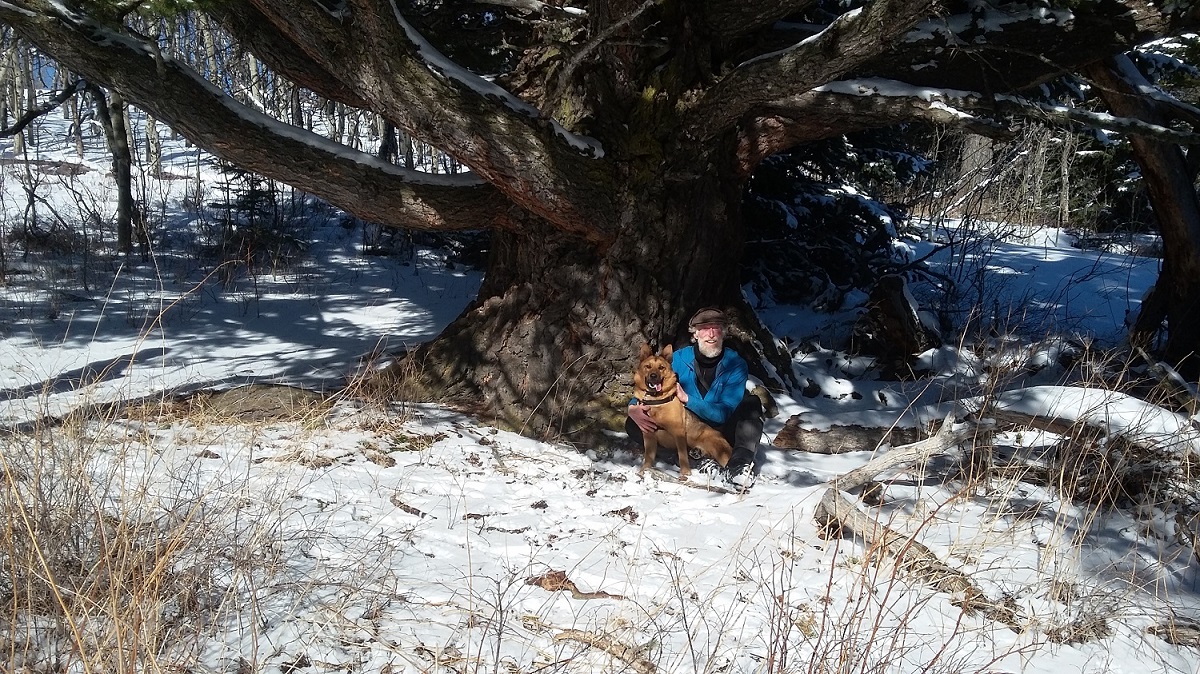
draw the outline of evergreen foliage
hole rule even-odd
[[[908,261],[905,248],[896,245],[896,238],[908,215],[904,206],[879,199],[884,190],[908,183],[931,168],[931,162],[907,142],[900,128],[858,134],[816,143],[771,157],[762,163],[750,181],[743,202],[743,216],[749,231],[744,266],[746,283],[750,284],[760,303],[810,304],[819,309],[832,310],[840,308],[847,293],[857,289],[870,289],[876,279]]]

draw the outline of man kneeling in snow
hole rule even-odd
[[[763,427],[763,406],[758,397],[747,391],[748,369],[746,361],[733,350],[725,348],[727,321],[725,314],[717,308],[703,308],[689,320],[689,331],[693,344],[675,351],[672,356],[672,368],[679,380],[678,399],[705,423],[721,432],[734,449],[727,468],[723,468],[713,459],[699,456],[695,450],[690,450],[698,472],[727,480],[740,489],[748,489],[755,481],[754,464]],[[630,439],[641,446],[644,433],[653,432],[657,427],[648,414],[646,406],[638,402],[629,405],[626,429]]]

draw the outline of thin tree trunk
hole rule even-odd
[[[151,174],[159,178],[162,174],[162,148],[157,126],[157,121],[153,116],[147,115],[145,128],[146,138],[146,163],[150,168]]]
[[[398,157],[398,145],[395,126],[386,119],[382,121],[382,130],[377,156],[382,160],[394,163]]]
[[[113,92],[107,97],[97,86],[89,89],[93,96],[98,117],[104,129],[112,160],[113,173],[118,193],[116,218],[117,248],[121,254],[130,254],[133,250],[133,201],[131,175],[132,160],[125,113],[126,104],[118,92]]]
[[[31,87],[31,75],[29,71],[28,49],[21,49],[16,53],[14,75],[8,107],[10,112],[14,118],[20,118],[26,109],[22,94]],[[14,154],[24,154],[27,147],[25,134],[24,130],[14,136]]]
[[[993,141],[988,138],[974,134],[967,134],[963,140],[958,172],[958,183],[960,187],[956,198],[961,199],[978,189],[993,161]]]
[[[1075,134],[1065,134],[1062,144],[1059,165],[1060,186],[1059,191],[1057,227],[1064,228],[1070,226],[1070,206],[1071,160],[1076,152],[1077,142]]]
[[[359,111],[355,111],[349,114],[349,120],[347,126],[347,136],[346,144],[353,149],[357,150],[363,147],[359,137],[360,119]]]
[[[37,92],[41,87],[36,75],[37,71],[37,52],[33,49],[24,50],[25,58],[25,66],[22,72],[24,84],[25,102],[23,111],[33,110],[38,107]],[[37,140],[32,135],[35,129],[27,128],[31,136],[25,140],[35,146]]]
[[[71,121],[70,134],[73,138],[75,150],[78,158],[83,160],[85,149],[83,135],[83,121],[81,115],[78,96],[73,96],[67,101],[69,118]]]
[[[220,63],[219,53],[213,23],[207,14],[201,14],[202,19],[199,24],[199,31],[203,37],[204,51],[204,56],[203,61],[206,66],[205,76],[212,81],[220,71],[219,67]]]
[[[289,97],[291,112],[291,124],[296,127],[308,129],[305,123],[304,113],[301,105],[300,90],[298,86],[293,85]]]
[[[414,141],[404,130],[398,130],[398,141],[404,156],[404,165],[407,170],[415,170],[416,164]]]
[[[13,82],[16,65],[16,53],[19,42],[14,39],[7,45],[0,60],[0,128],[7,128],[10,115],[9,98],[7,93]]]

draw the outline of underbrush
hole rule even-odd
[[[852,532],[830,535],[812,523],[812,490],[764,483],[768,499],[693,503],[690,496],[625,482],[634,465],[596,466],[580,454],[476,426],[459,416],[434,424],[416,408],[302,405],[281,416],[248,420],[246,409],[208,396],[186,405],[168,401],[125,408],[121,416],[78,416],[0,438],[4,623],[0,623],[0,670],[18,672],[304,671],[314,667],[344,671],[513,672],[671,671],[854,674],[1007,672],[1053,648],[1089,649],[1141,629],[1147,644],[1190,620],[1162,620],[1177,598],[1164,580],[1196,551],[1152,528],[1168,518],[1126,518],[1127,501],[1090,502],[1090,490],[1065,483],[1078,469],[1050,462],[1059,477],[1036,482],[1014,462],[929,462],[889,479],[879,505],[862,507],[876,523],[901,533],[905,542],[885,548]],[[650,529],[660,508],[739,519],[715,553]],[[949,570],[969,576],[980,594],[952,589],[894,554],[924,540]],[[965,454],[1003,455],[1006,448],[1034,446],[1003,434]],[[1127,547],[1116,548],[1111,531],[1139,521],[1147,525]],[[1165,488],[1141,492],[1140,508],[1167,507]],[[1161,477],[1163,485],[1195,486],[1195,475],[1179,471]],[[598,528],[566,503],[602,512]],[[1036,568],[1021,567],[1027,549],[1039,550]],[[1176,672],[1165,655],[1147,671]],[[580,466],[558,479],[548,469]]]
[[[89,419],[77,414],[60,423],[50,423],[26,433],[6,432],[0,439],[3,485],[0,489],[0,562],[5,578],[0,594],[8,620],[0,624],[0,669],[10,672],[140,672],[187,671],[206,648],[202,637],[222,615],[243,613],[272,567],[279,516],[268,489],[265,499],[248,497],[253,491],[235,481],[209,480],[195,466],[205,456],[203,448],[164,473],[145,422],[133,419]]]

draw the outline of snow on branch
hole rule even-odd
[[[996,96],[997,110],[1009,114],[1019,114],[1027,118],[1043,122],[1063,124],[1074,123],[1108,131],[1114,130],[1126,133],[1153,137],[1157,139],[1182,145],[1200,145],[1200,133],[1182,131],[1129,117],[1123,117],[1066,106],[1045,104],[1014,96]]]
[[[1200,144],[1200,133],[1187,132],[1129,117],[1116,116],[1063,105],[1048,104],[1013,95],[997,95],[990,99],[977,92],[914,86],[900,81],[877,78],[863,78],[833,82],[816,88],[814,91],[866,97],[906,98],[926,102],[930,110],[938,110],[948,113],[933,121],[947,122],[950,115],[968,119],[977,119],[976,113],[984,112],[1015,116],[1050,124],[1080,124],[1091,127],[1155,137],[1167,141],[1187,145]]]
[[[506,7],[529,13],[541,13],[556,12],[572,16],[587,16],[587,10],[564,4],[550,4],[536,0],[477,0],[480,4],[484,4],[502,7]]]
[[[973,3],[970,12],[931,19],[920,23],[904,36],[905,42],[918,42],[926,40],[940,39],[949,44],[967,45],[970,41],[959,36],[968,32],[998,32],[1017,29],[1013,24],[1025,23],[1046,24],[1067,27],[1075,20],[1075,12],[1069,9],[1029,5],[1006,4],[1002,10],[990,6],[986,3]]]
[[[1128,56],[1114,59],[1115,74],[1125,80],[1131,89],[1137,92],[1157,105],[1166,109],[1195,126],[1200,125],[1200,109],[1189,103],[1184,102],[1150,81],[1138,68]]]
[[[705,96],[691,113],[689,124],[699,136],[709,137],[734,126],[738,120],[770,101],[782,99],[798,91],[808,91],[878,57],[900,38],[918,20],[928,15],[938,3],[931,0],[877,0],[863,7],[851,10],[839,16],[819,32],[787,48],[754,58],[739,65]]]
[[[841,81],[767,103],[757,117],[743,122],[741,129],[742,144],[738,155],[745,159],[742,169],[748,173],[763,158],[797,145],[844,133],[916,121],[960,128],[972,133],[1000,140],[1012,139],[1012,130],[985,115],[977,114],[964,105],[964,97],[978,96],[970,92],[923,88],[888,80],[870,79]]]
[[[496,84],[467,70],[443,54],[423,37],[403,16],[395,0],[389,0],[396,20],[409,40],[415,47],[418,55],[434,73],[459,83],[483,97],[498,100],[510,109],[534,119],[545,119],[550,123],[556,134],[583,155],[598,158],[604,157],[604,149],[595,139],[570,132],[554,119],[543,115],[538,109]],[[650,4],[658,0],[649,0]]]

